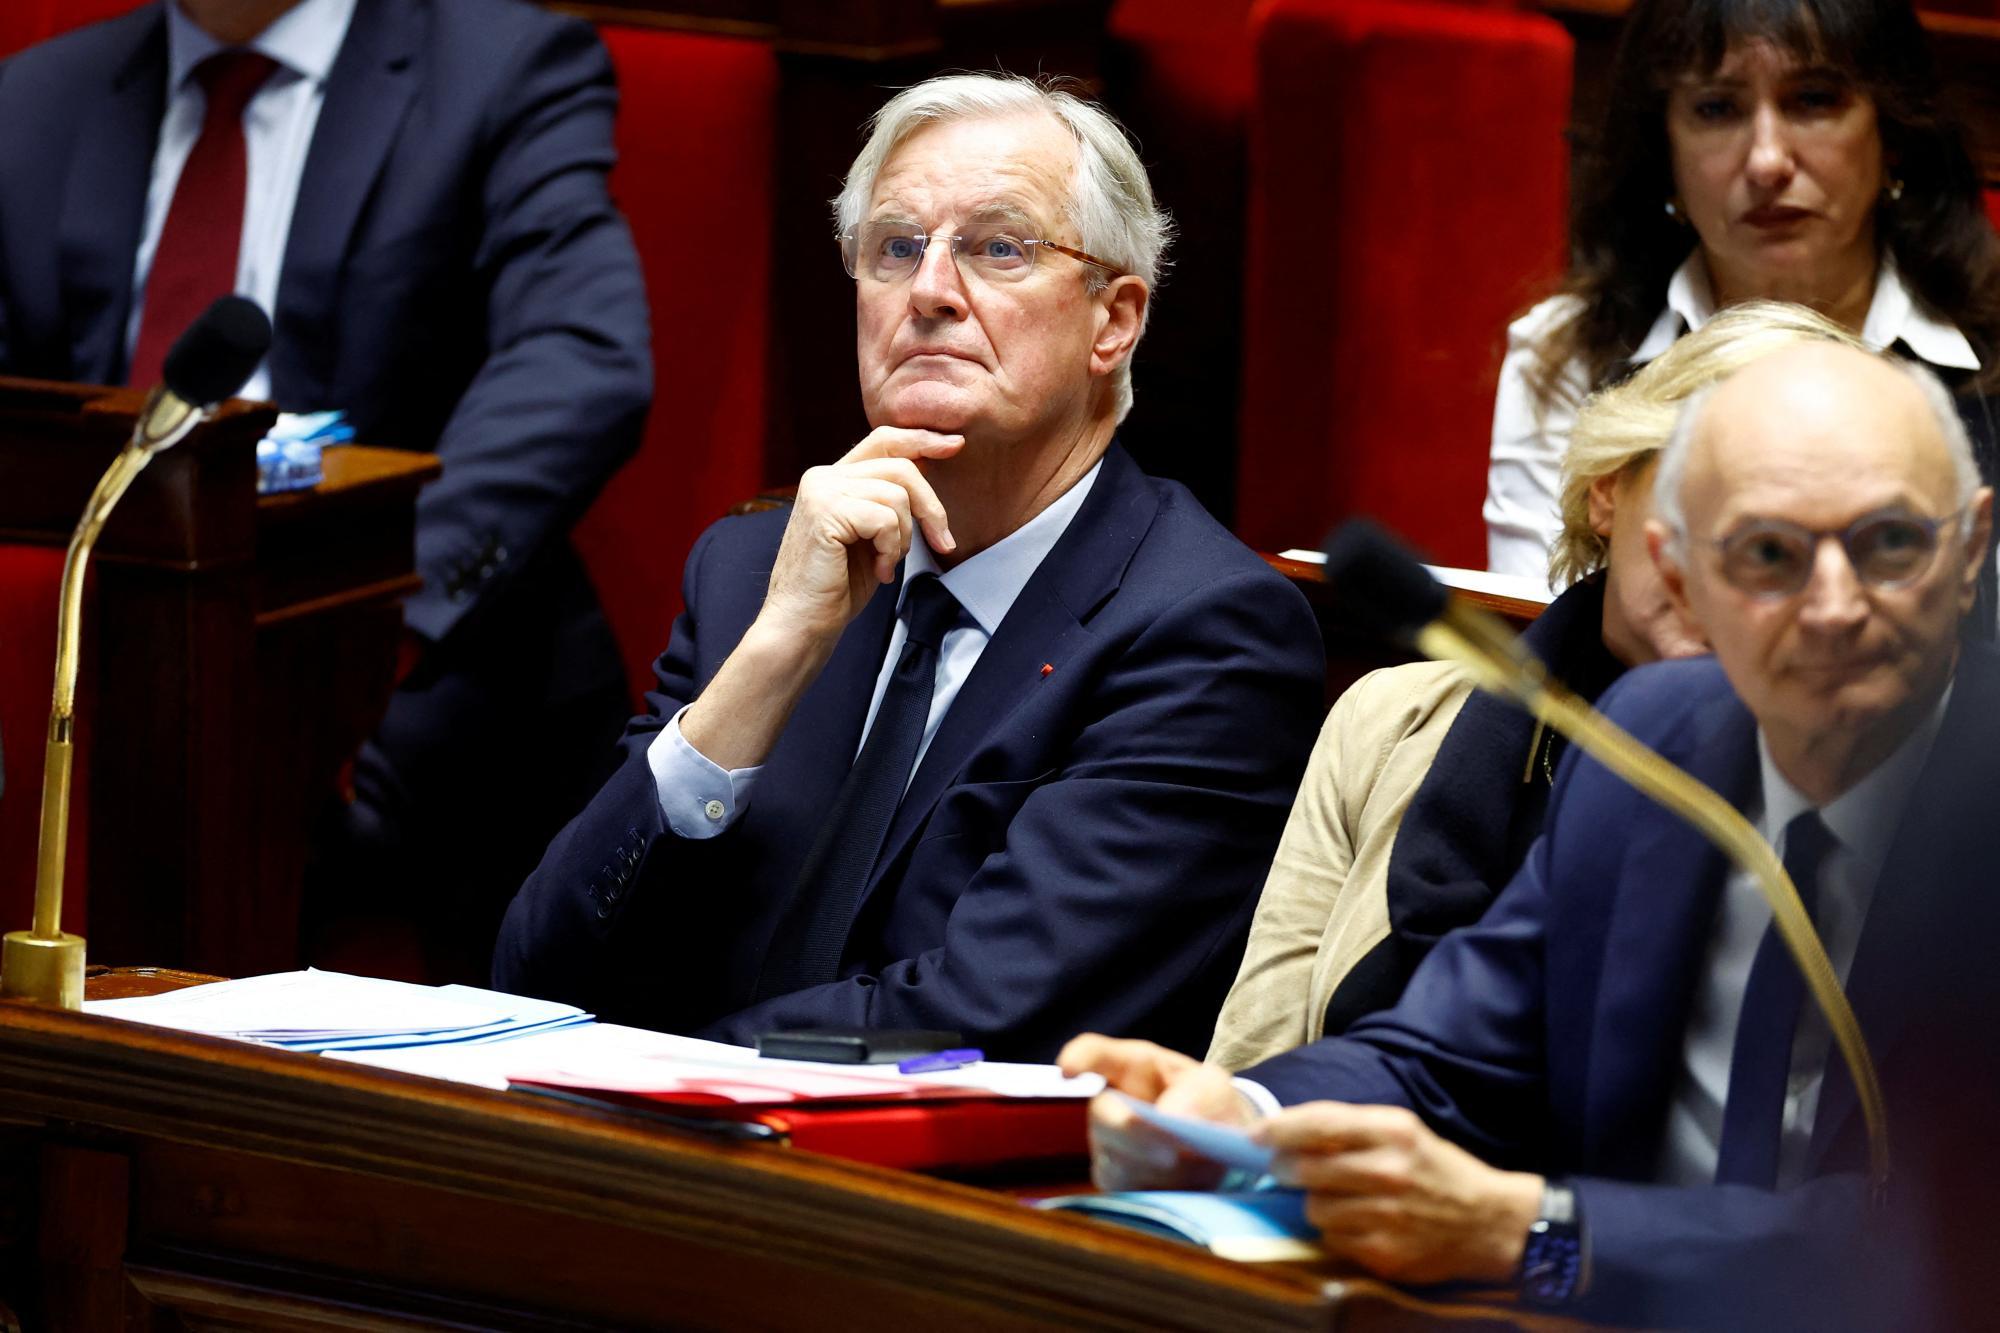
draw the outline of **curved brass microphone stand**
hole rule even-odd
[[[1878,1199],[1886,1192],[1890,1165],[1885,1106],[1878,1076],[1857,1020],[1796,889],[1770,845],[1742,815],[1721,796],[1679,770],[1551,679],[1539,661],[1520,647],[1504,625],[1480,613],[1467,613],[1454,604],[1442,619],[1430,622],[1416,636],[1416,647],[1427,656],[1464,665],[1482,688],[1520,702],[1540,720],[1646,795],[1693,824],[1737,864],[1752,874],[1773,912],[1775,924],[1831,1030],[1856,1087],[1867,1128],[1871,1188]]]
[[[8,933],[0,941],[0,997],[27,999],[77,1010],[82,1004],[86,940],[61,930],[61,910],[73,751],[75,696],[80,650],[82,596],[89,554],[112,509],[153,455],[179,441],[205,417],[203,412],[156,388],[146,401],[134,435],[97,484],[69,544],[60,587],[54,692],[45,756],[32,929]]]

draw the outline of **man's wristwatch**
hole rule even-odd
[[[1529,1229],[1517,1276],[1517,1286],[1524,1299],[1537,1305],[1560,1306],[1569,1304],[1582,1288],[1585,1271],[1584,1240],[1575,1192],[1564,1182],[1553,1180],[1545,1182],[1540,1214]]]

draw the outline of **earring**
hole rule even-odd
[[[1900,201],[1905,191],[1905,183],[1899,178],[1892,178],[1885,190],[1888,200],[1892,203]]]
[[[1677,201],[1674,197],[1670,196],[1664,201],[1663,210],[1666,216],[1673,221],[1683,226],[1689,225],[1682,206]]]

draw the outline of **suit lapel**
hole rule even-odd
[[[121,383],[126,373],[126,329],[132,307],[135,259],[142,235],[153,158],[166,105],[167,52],[166,27],[162,12],[155,7],[150,21],[135,29],[138,41],[121,65],[108,92],[81,97],[76,139],[80,159],[67,177],[59,224],[61,285],[69,338],[70,374],[81,380]]]
[[[1878,1071],[1890,1064],[1899,1040],[1928,991],[1915,983],[1939,955],[1949,953],[1939,934],[1966,928],[1982,914],[1955,906],[1956,895],[1990,893],[1990,883],[1967,882],[1966,840],[1991,819],[1991,788],[1967,779],[1978,770],[1982,749],[1990,743],[1993,719],[2000,716],[2000,682],[1986,653],[1968,648],[1957,674],[1952,698],[1930,756],[1912,791],[1871,899],[1846,991]],[[1836,1045],[1830,1049],[1808,1158],[1815,1171],[1859,1107],[1856,1089]]]
[[[340,279],[355,227],[389,155],[421,77],[420,53],[429,11],[425,4],[359,0],[344,42],[329,75],[323,105],[301,179],[276,302],[277,333],[271,360],[274,393],[286,403],[316,403],[330,390]]]
[[[1587,1112],[1583,1118],[1592,1138],[1585,1158],[1597,1170],[1643,1178],[1654,1169],[1662,1113],[1678,1077],[1693,993],[1713,931],[1716,908],[1729,869],[1725,857],[1679,816],[1663,813],[1642,823],[1624,850],[1621,885],[1601,956],[1605,961],[1592,1043]],[[1732,693],[1724,693],[1696,713],[1684,768],[1739,809],[1750,807],[1760,796],[1754,721]]]
[[[1088,497],[1023,589],[970,673],[937,731],[894,818],[863,898],[863,904],[926,820],[937,801],[975,751],[1040,684],[1043,663],[1061,664],[1075,640],[1088,634],[1087,619],[1116,590],[1158,507],[1157,496],[1130,457],[1114,442]]]

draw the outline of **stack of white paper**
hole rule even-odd
[[[215,983],[144,997],[84,1003],[93,1014],[182,1030],[254,1041],[411,1073],[504,1089],[512,1079],[603,1090],[657,1093],[697,1084],[724,1090],[714,1100],[776,1100],[845,1094],[858,1078],[875,1091],[908,1095],[928,1086],[1021,1098],[1080,1098],[1102,1091],[1103,1081],[1094,1075],[1068,1080],[1053,1066],[981,1061],[961,1068],[906,1075],[891,1065],[859,1065],[764,1059],[753,1049],[660,1032],[592,1022],[590,1014],[568,1005],[456,985],[436,987],[310,969]]]
[[[588,1022],[591,1016],[571,1006],[462,986],[436,987],[308,969],[215,983],[143,997],[85,1002],[85,1011],[125,1020],[312,1051],[486,1042]]]
[[[578,1087],[641,1092],[668,1090],[689,1080],[749,1080],[764,1088],[788,1088],[796,1096],[826,1095],[823,1080],[864,1078],[888,1089],[971,1088],[1010,1098],[1087,1098],[1103,1090],[1103,1080],[1095,1074],[1067,1079],[1056,1066],[983,1061],[954,1070],[905,1075],[889,1064],[858,1065],[768,1059],[749,1048],[611,1024],[593,1023],[509,1040],[504,1045],[411,1045],[401,1049],[333,1051],[331,1057],[503,1090],[512,1079],[543,1081]]]

